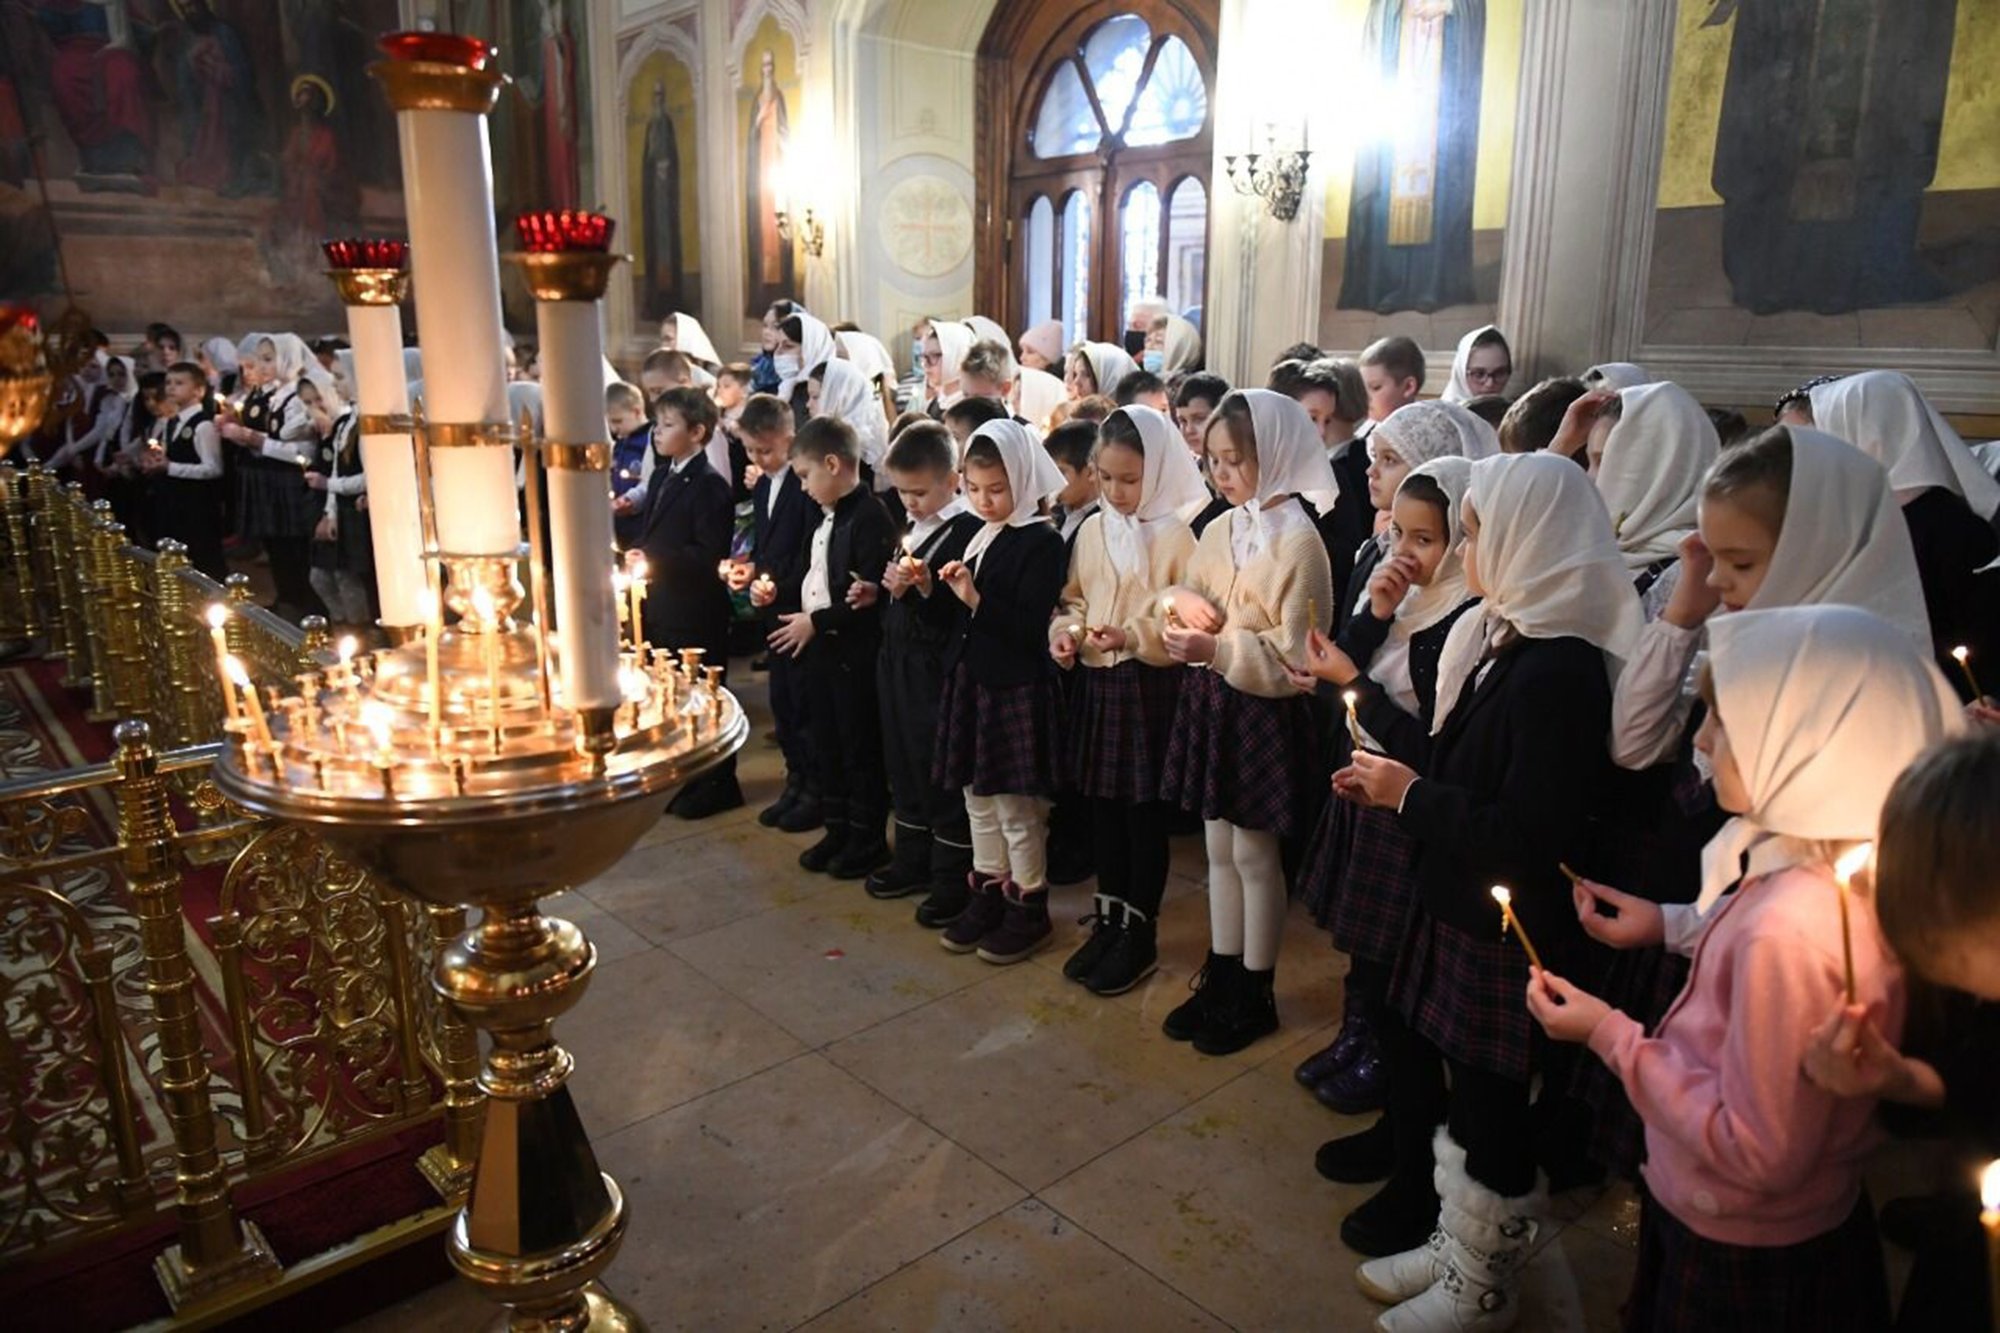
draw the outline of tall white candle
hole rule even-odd
[[[412,444],[409,434],[362,432],[360,446],[367,483],[371,536],[383,624],[410,627],[422,622],[425,609],[425,582],[422,561],[422,538]],[[348,323],[354,359],[358,413],[365,419],[406,415],[410,407],[404,369],[400,310],[393,305],[349,305]]]
[[[577,709],[615,707],[623,698],[618,677],[619,651],[618,603],[607,574],[607,555],[614,543],[608,472],[553,468],[547,472],[552,547],[554,554],[554,596],[564,693],[570,707]]]
[[[601,333],[597,301],[572,301],[541,301],[537,302],[538,350],[542,372],[544,428],[550,440],[572,444],[608,441]],[[558,546],[557,560],[564,556]]]
[[[399,137],[411,247],[412,282],[420,330],[426,417],[433,422],[451,424],[496,423],[507,421],[506,377],[488,129],[485,115],[452,109],[399,110]],[[512,451],[504,447],[434,448],[431,466],[440,547],[449,554],[511,555],[519,541]]]

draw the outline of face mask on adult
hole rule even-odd
[[[1160,349],[1150,349],[1143,352],[1141,363],[1143,369],[1151,373],[1158,374],[1162,372],[1164,364],[1164,352]]]
[[[802,371],[800,355],[792,352],[778,352],[774,358],[774,368],[781,379],[796,379]]]

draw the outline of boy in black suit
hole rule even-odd
[[[735,591],[749,590],[752,606],[763,615],[768,631],[776,626],[776,616],[798,611],[809,538],[822,516],[790,468],[789,452],[795,430],[792,408],[773,395],[757,394],[746,400],[735,427],[750,461],[762,474],[752,489],[754,562],[732,563],[727,583]],[[758,815],[760,823],[792,834],[820,829],[823,822],[815,773],[805,684],[801,664],[791,656],[770,655],[769,697],[779,744],[785,759],[786,783],[781,797]]]
[[[702,648],[705,665],[728,666],[727,638],[731,609],[729,593],[715,575],[719,564],[728,557],[733,526],[733,507],[728,482],[715,472],[703,452],[717,425],[717,409],[705,393],[685,387],[666,390],[652,403],[654,468],[648,484],[640,546],[646,559],[649,585],[643,613],[646,639],[658,649]],[[701,819],[744,804],[733,756],[681,790],[667,809],[685,819]]]
[[[860,879],[891,860],[884,829],[887,802],[875,674],[881,636],[878,578],[894,551],[895,537],[887,511],[862,482],[859,439],[849,425],[835,418],[813,418],[797,431],[790,450],[791,467],[823,516],[807,539],[806,569],[800,587],[800,610],[782,615],[768,642],[774,654],[797,657],[803,664],[825,835],[799,858],[802,867],[843,879]]]

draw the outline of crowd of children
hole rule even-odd
[[[1347,958],[1340,1032],[1295,1071],[1312,1096],[1341,1113],[1379,1119],[1320,1148],[1322,1176],[1379,1187],[1339,1225],[1389,1332],[1511,1327],[1523,1268],[1553,1233],[1550,1194],[1618,1172],[1640,1181],[1639,1273],[1624,1310],[1628,1329],[1883,1329],[1894,1325],[1874,1210],[1860,1180],[1884,1101],[1936,1117],[1988,1154],[2000,1138],[1988,1002],[2000,995],[2000,900],[1990,890],[2000,798],[2000,719],[1967,667],[2000,662],[2000,484],[1905,375],[1873,370],[1787,392],[1764,432],[1625,362],[1543,381],[1510,399],[1512,349],[1491,325],[1465,334],[1441,399],[1423,399],[1424,355],[1407,337],[1384,338],[1349,360],[1300,344],[1251,387],[1204,372],[1195,326],[1165,314],[1122,345],[941,317],[918,324],[907,384],[878,339],[778,301],[752,361],[724,364],[695,320],[674,316],[636,377],[606,387],[616,538],[646,561],[646,637],[727,665],[737,620],[759,624],[786,782],[760,822],[815,838],[798,863],[915,907],[944,948],[1005,966],[1050,942],[1049,886],[1096,881],[1088,933],[1062,970],[1093,995],[1121,995],[1155,972],[1171,837],[1198,829],[1206,851],[1210,944],[1162,1031],[1209,1056],[1238,1051],[1280,1028],[1274,983],[1290,898],[1300,897]],[[349,360],[257,333],[149,371],[108,357],[58,461],[100,473],[129,527],[181,541],[213,573],[228,535],[260,543],[282,602],[367,619],[366,498],[353,443]],[[1923,1248],[1900,1327],[1984,1328],[1987,1314],[1970,1207],[1886,1209],[1882,1229]],[[669,810],[695,820],[744,803],[731,765],[684,788]]]

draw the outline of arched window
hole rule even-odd
[[[977,306],[1023,328],[1051,317],[1064,321],[1066,343],[1086,336],[1117,342],[1133,303],[1155,297],[1179,313],[1203,305],[1217,0],[1039,0],[999,7],[981,44]]]

